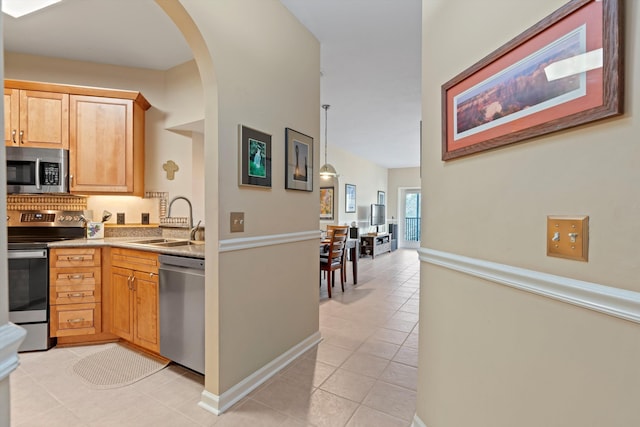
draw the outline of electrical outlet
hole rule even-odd
[[[233,232],[244,232],[244,212],[231,212],[230,215],[230,231]]]

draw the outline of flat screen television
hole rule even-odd
[[[385,215],[385,205],[379,204],[371,204],[371,210],[370,215],[371,221],[371,225],[374,226],[384,225],[386,220]]]

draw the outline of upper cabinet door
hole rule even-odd
[[[69,148],[69,95],[64,93],[55,93],[27,90],[21,90],[5,88],[4,96],[5,118],[5,145],[47,148]]]
[[[133,100],[90,96],[70,95],[70,188],[72,193],[87,194],[118,194],[143,195],[144,153],[144,112],[141,121],[134,111],[134,104]],[[142,138],[137,138],[141,128]]]
[[[19,142],[18,140],[19,118],[19,90],[6,88],[4,90],[4,137],[6,146],[17,146]]]

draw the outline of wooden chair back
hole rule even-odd
[[[328,254],[330,259],[334,260],[338,259],[342,262],[345,252],[346,242],[348,235],[348,226],[343,226],[327,225],[327,232],[330,237],[330,241]]]

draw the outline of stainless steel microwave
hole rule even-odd
[[[68,150],[62,149],[15,147],[6,147],[7,171],[7,178],[6,185],[8,194],[32,194],[55,193],[69,193],[69,172],[68,168],[69,156]]]

